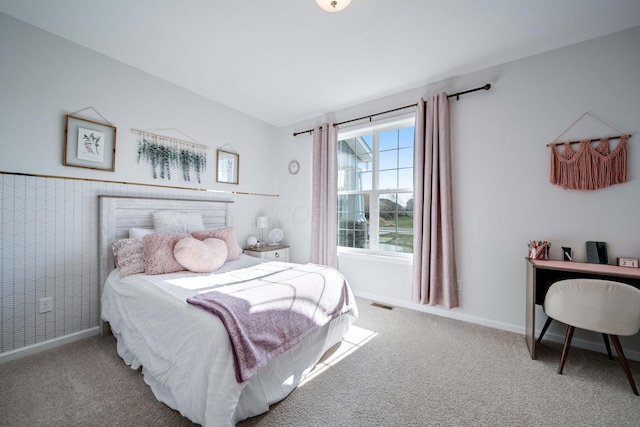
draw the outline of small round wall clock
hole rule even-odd
[[[288,169],[291,174],[296,174],[299,172],[300,168],[299,162],[295,160],[294,160],[289,163]]]

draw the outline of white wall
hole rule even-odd
[[[640,164],[640,103],[640,31],[639,27],[630,30],[437,83],[282,129],[281,142],[282,151],[289,154],[281,162],[296,157],[301,161],[302,170],[298,177],[280,173],[281,205],[286,206],[310,206],[311,136],[292,137],[292,132],[308,129],[325,120],[341,121],[416,102],[420,98],[442,91],[453,93],[491,83],[493,89],[465,95],[459,101],[451,100],[455,225],[458,275],[463,282],[460,308],[453,310],[420,306],[410,302],[410,266],[367,261],[345,256],[340,257],[340,270],[346,275],[357,294],[381,301],[523,333],[525,318],[525,256],[528,239],[544,239],[552,242],[551,258],[561,259],[561,246],[572,246],[577,261],[585,261],[585,241],[607,241],[611,263],[619,256],[640,258],[640,176],[637,171]],[[620,130],[635,135],[629,140],[628,183],[590,192],[564,190],[549,183],[549,149],[545,147],[587,111],[607,120]],[[308,261],[310,221],[291,221],[284,225],[293,233],[294,261]],[[562,138],[599,137],[617,133],[587,116]],[[634,358],[640,358],[640,337],[622,339]],[[601,350],[600,337],[581,333],[575,337],[594,341],[581,344]],[[564,330],[554,325],[550,336],[559,339]],[[545,318],[538,315],[540,327]]]
[[[99,316],[97,239],[99,194],[156,197],[233,199],[230,222],[237,230],[239,243],[243,244],[248,234],[256,234],[255,219],[258,214],[275,212],[278,184],[271,167],[277,133],[272,126],[0,13],[0,235],[0,361],[36,348],[46,348],[97,331]],[[153,179],[150,165],[136,162],[138,140],[132,129],[175,129],[208,146],[208,168],[200,183],[184,181],[178,170],[171,180]],[[110,172],[63,166],[63,156],[65,115],[92,106],[117,127],[116,171]],[[230,146],[240,154],[240,185],[215,183],[215,149]],[[38,314],[37,301],[45,296],[54,298],[54,310],[46,314]],[[160,188],[155,185],[221,191],[225,193]],[[157,133],[188,140],[182,133],[169,130]],[[78,115],[102,121],[101,117],[89,110]],[[72,180],[67,178],[86,178],[97,181]],[[266,194],[232,194],[228,191]],[[120,182],[144,184],[131,186]]]
[[[2,147],[0,170],[4,171],[164,185],[277,194],[277,183],[267,167],[273,155],[272,144],[277,130],[272,126],[97,53],[0,13],[0,143]],[[115,173],[63,166],[63,153],[65,114],[72,113],[91,106],[117,127],[116,168]],[[160,129],[157,133],[190,141],[181,132],[208,147],[208,168],[200,186],[196,181],[186,182],[178,172],[171,180],[152,179],[151,165],[137,162],[138,135],[131,132],[132,128],[145,130]],[[240,154],[240,185],[215,183],[215,164],[216,148],[231,147]],[[77,115],[102,121],[101,117],[89,110]]]

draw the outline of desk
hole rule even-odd
[[[536,359],[535,314],[536,303],[542,305],[547,292],[550,286],[557,281],[566,279],[585,278],[591,278],[609,280],[626,283],[640,289],[640,268],[621,267],[603,264],[595,264],[565,261],[526,259],[526,310],[525,332],[527,345],[532,359]]]

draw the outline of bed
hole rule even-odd
[[[242,376],[236,342],[225,327],[227,320],[204,309],[195,300],[201,295],[220,294],[243,285],[242,292],[258,289],[254,282],[279,282],[280,289],[293,288],[288,281],[291,277],[309,274],[310,280],[326,281],[340,273],[327,267],[266,261],[244,255],[225,263],[213,273],[196,273],[184,271],[150,275],[137,272],[120,278],[120,268],[115,268],[112,243],[128,240],[130,231],[154,229],[153,213],[172,211],[200,215],[205,229],[220,229],[227,226],[230,200],[186,200],[100,196],[100,237],[101,317],[103,333],[111,332],[116,337],[118,355],[133,369],[142,368],[144,379],[158,399],[194,422],[207,426],[230,426],[241,420],[266,412],[270,405],[283,399],[305,378],[326,351],[340,342],[357,316],[357,307],[345,280],[340,298],[350,301],[324,323],[304,335],[291,346],[281,348],[266,362]]]

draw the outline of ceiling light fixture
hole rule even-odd
[[[316,2],[320,7],[326,11],[331,12],[337,12],[342,10],[350,4],[351,0],[316,0]]]

